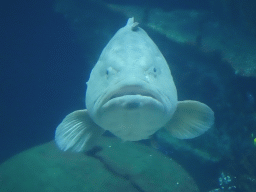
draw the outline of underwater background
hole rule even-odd
[[[207,192],[212,191],[256,191],[256,40],[256,2],[252,0],[205,0],[193,1],[185,0],[155,1],[151,0],[143,1],[99,0],[100,1],[84,0],[71,1],[67,0],[45,1],[30,1],[7,1],[0,6],[0,87],[0,164],[6,162],[12,157],[23,151],[53,140],[56,127],[67,114],[75,110],[85,108],[85,99],[86,81],[102,50],[117,30],[125,25],[128,18],[134,16],[142,28],[146,31],[162,52],[170,67],[177,88],[179,100],[191,99],[200,101],[211,107],[215,113],[215,125],[203,135],[193,140],[178,140],[171,138],[162,130],[156,133],[150,140],[137,142],[155,151],[159,151],[179,164],[194,179],[199,191]],[[0,190],[9,191],[3,190],[7,181],[0,168]],[[134,184],[135,191],[150,191],[145,189]],[[119,174],[110,169],[118,177],[126,179],[125,175]],[[47,191],[59,191],[51,188]],[[86,154],[95,158],[94,154]],[[182,191],[192,191],[190,188]],[[106,137],[113,138],[107,133]]]

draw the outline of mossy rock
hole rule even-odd
[[[133,142],[122,142],[116,138],[102,137],[100,141],[97,145],[99,150],[89,153],[83,153],[63,152],[58,149],[53,141],[43,145],[32,148],[13,157],[9,160],[3,163],[0,167],[0,191],[17,192],[36,192],[93,192],[102,191],[106,192],[110,191],[141,192],[173,192],[194,192],[199,191],[194,181],[182,167],[171,159],[156,151],[146,146]]]

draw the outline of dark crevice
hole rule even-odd
[[[112,166],[108,164],[104,159],[104,158],[96,154],[99,152],[104,149],[100,148],[102,147],[97,146],[95,147],[90,150],[86,152],[85,151],[85,155],[92,157],[100,161],[104,166],[106,170],[110,172],[114,175],[122,178],[130,182],[131,185],[137,190],[139,191],[137,192],[147,192],[141,188],[137,183],[132,180],[130,175],[126,174],[122,174],[116,171],[115,170],[115,169],[111,167]]]

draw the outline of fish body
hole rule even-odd
[[[177,106],[177,93],[170,70],[166,61],[156,45],[148,36],[144,30],[140,28],[132,31],[133,23],[133,19],[129,19],[127,25],[119,30],[110,41],[104,49],[91,73],[89,81],[87,82],[86,103],[87,109],[89,114],[95,123],[104,129],[109,131],[123,140],[135,141],[147,138],[167,123],[171,118]]]
[[[106,129],[124,141],[136,141],[149,138],[150,136],[163,127],[169,131],[172,135],[181,139],[193,138],[199,136],[211,127],[214,122],[214,112],[206,105],[197,101],[186,101],[178,102],[177,95],[177,91],[168,65],[164,57],[156,45],[142,28],[138,27],[133,18],[129,18],[125,27],[119,29],[103,50],[98,61],[92,70],[87,84],[86,99],[86,109],[73,112],[66,117],[56,129],[55,139],[57,144],[62,150],[66,150],[70,149],[79,152],[90,148]]]

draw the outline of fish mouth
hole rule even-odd
[[[130,96],[135,95],[150,97],[153,97],[151,98],[156,99],[156,97],[152,94],[144,90],[136,88],[137,87],[128,87],[128,90],[122,90],[115,94],[111,96],[109,100],[120,97],[130,95]],[[132,90],[133,89],[135,90]]]
[[[142,100],[151,100],[158,103],[159,104],[163,102],[161,102],[161,98],[159,95],[156,91],[150,89],[146,89],[146,88],[139,85],[128,85],[130,86],[125,86],[118,89],[114,91],[103,100],[102,105],[104,107],[106,107],[115,102],[117,103],[126,100],[126,104],[127,102],[129,106],[133,106],[130,108],[136,108]]]

